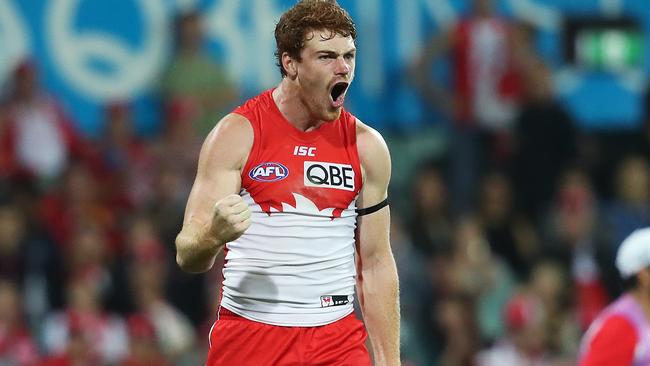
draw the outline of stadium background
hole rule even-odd
[[[422,96],[409,74],[428,41],[449,29],[472,10],[466,0],[340,0],[356,21],[359,32],[357,74],[345,104],[353,113],[383,133],[391,148],[394,164],[391,198],[394,206],[393,243],[402,281],[404,362],[411,365],[467,364],[482,350],[497,350],[504,344],[514,344],[552,362],[571,364],[577,350],[577,341],[595,312],[619,293],[612,256],[621,238],[636,227],[650,225],[650,184],[647,79],[650,69],[650,6],[643,0],[495,0],[498,14],[531,30],[530,47],[548,72],[556,114],[528,110],[524,97],[517,108],[520,118],[526,110],[543,121],[555,117],[562,120],[531,131],[517,118],[509,125],[469,143],[481,152],[464,167],[473,171],[468,177],[453,169],[463,162],[454,147],[454,119]],[[280,14],[294,2],[286,0],[201,1],[189,0],[92,2],[78,0],[0,1],[0,154],[0,213],[0,273],[2,277],[0,313],[16,314],[27,339],[16,343],[0,331],[0,360],[9,359],[18,348],[36,347],[38,358],[51,359],[75,352],[72,321],[67,319],[76,287],[95,296],[97,319],[79,324],[102,324],[91,331],[80,325],[79,333],[106,346],[90,355],[110,364],[122,364],[138,339],[175,364],[199,364],[206,345],[205,333],[212,317],[219,272],[192,277],[179,272],[173,262],[173,233],[177,232],[202,130],[186,135],[181,130],[194,130],[182,121],[195,115],[186,102],[168,92],[163,78],[175,56],[176,17],[191,9],[197,10],[204,29],[203,55],[214,62],[224,76],[215,87],[228,90],[235,98],[225,98],[212,117],[280,81],[275,62],[273,28]],[[66,140],[62,162],[50,170],[33,172],[22,165],[11,128],[16,79],[34,74],[42,90],[53,97],[74,138]],[[522,166],[536,167],[539,157],[511,142],[526,140],[528,132],[561,139],[539,143],[535,148],[561,149],[570,146],[557,164],[550,167],[537,202],[523,202],[532,176]],[[576,42],[567,30],[579,20],[626,25],[624,31],[599,38],[593,56],[577,60],[569,55]],[[444,57],[428,66],[432,76],[452,86],[453,57]],[[147,305],[147,295],[133,293],[147,286],[160,287],[159,306]],[[123,146],[111,139],[123,132],[133,141]],[[134,128],[132,135],[116,126],[114,119]],[[23,299],[23,306],[11,305],[9,292]],[[11,323],[11,316],[0,316],[0,326]],[[174,323],[166,332],[156,327]],[[150,268],[135,274],[134,266]],[[160,276],[162,284],[146,276]]]

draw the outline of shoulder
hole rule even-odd
[[[389,179],[391,166],[390,155],[388,147],[383,137],[378,131],[362,122],[356,118],[356,125],[357,147],[360,163],[365,176],[371,177],[375,176],[379,178]]]
[[[614,314],[602,320],[596,329],[589,329],[586,334],[587,342],[584,355],[580,365],[628,364],[630,364],[634,356],[634,351],[639,338],[635,327],[631,321],[623,315],[619,314]]]
[[[379,153],[388,158],[389,152],[387,145],[382,135],[378,131],[364,123],[358,119],[356,119],[356,128],[357,144],[360,155],[361,154],[367,155],[369,153]]]
[[[201,155],[208,157],[218,155],[220,159],[234,164],[238,167],[242,168],[245,163],[253,144],[254,134],[251,124],[247,118],[242,115],[235,113],[230,113],[221,119],[207,136],[203,145]]]
[[[205,140],[223,139],[228,138],[237,138],[237,143],[240,144],[242,143],[241,139],[253,139],[253,129],[248,118],[243,115],[236,113],[230,113],[225,116],[217,123]]]
[[[234,112],[235,113],[245,116],[248,118],[255,118],[255,115],[261,110],[267,110],[272,107],[270,103],[273,103],[272,94],[273,89],[269,89],[247,100],[242,104],[235,109]]]
[[[621,314],[614,314],[603,320],[601,327],[597,331],[596,338],[601,337],[608,338],[611,340],[624,340],[626,335],[628,336],[632,336],[636,334],[636,330],[631,320],[625,316]]]

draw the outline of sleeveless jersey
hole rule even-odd
[[[356,143],[356,118],[343,109],[338,120],[324,123],[315,130],[304,132],[297,129],[286,120],[275,103],[270,89],[234,110],[250,121],[254,134],[254,142],[241,175],[241,196],[249,206],[252,214],[252,224],[241,237],[225,246],[224,278],[221,306],[245,318],[269,324],[287,326],[316,326],[331,323],[351,313],[356,277],[355,255],[356,199],[362,184],[362,177]]]
[[[606,320],[613,316],[621,316],[629,321],[636,331],[637,339],[638,340],[635,348],[633,361],[631,366],[645,366],[650,365],[650,324],[642,308],[631,295],[626,294],[606,308],[601,315],[597,317],[587,331],[580,350],[580,362],[584,359],[589,350],[592,341],[599,331]]]

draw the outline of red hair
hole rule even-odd
[[[293,58],[300,61],[300,53],[307,39],[307,32],[314,30],[326,30],[331,31],[329,40],[337,35],[345,37],[351,36],[353,40],[356,39],[356,27],[349,14],[333,0],[302,0],[293,7],[284,13],[277,24],[275,30],[275,36],[277,49],[275,53],[277,60],[277,64],[283,77],[287,74],[282,65],[282,55],[286,52]]]

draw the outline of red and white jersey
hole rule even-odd
[[[516,107],[521,91],[519,75],[512,58],[511,26],[503,20],[498,18],[479,18],[464,19],[454,28],[454,36],[456,40],[454,51],[454,88],[457,100],[462,103],[457,118],[464,123],[478,123],[481,127],[491,130],[497,130],[509,127],[516,113]]]
[[[640,303],[631,294],[625,294],[608,306],[593,322],[583,337],[577,363],[581,366],[606,365],[637,366],[645,366],[650,365],[650,321]]]
[[[325,123],[313,131],[304,132],[297,129],[286,120],[276,105],[270,89],[233,111],[249,119],[254,132],[254,142],[245,166],[241,173],[242,187],[240,194],[250,207],[252,214],[252,225],[238,240],[226,244],[223,290],[221,305],[235,313],[249,319],[274,325],[293,326],[316,326],[331,323],[351,313],[356,276],[355,255],[356,199],[362,184],[362,176],[356,144],[356,118],[343,109],[338,120]]]

